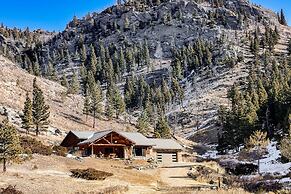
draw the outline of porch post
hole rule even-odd
[[[94,149],[92,144],[91,151],[91,156],[95,155],[94,154]]]
[[[124,154],[124,159],[128,159],[127,152],[128,148],[126,147],[123,148]]]

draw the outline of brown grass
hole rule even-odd
[[[0,174],[0,186],[3,187],[7,186],[13,182],[19,189],[25,193],[46,194],[63,193],[67,194],[80,193],[97,193],[105,189],[110,190],[111,187],[123,186],[127,186],[132,190],[136,190],[131,188],[132,186],[140,188],[143,190],[149,189],[153,187],[159,179],[159,176],[154,176],[149,173],[133,170],[125,169],[126,167],[124,161],[112,160],[104,160],[92,158],[87,158],[80,162],[74,159],[67,158],[53,155],[51,156],[33,155],[33,159],[29,161],[19,164],[9,165],[7,174]],[[103,181],[95,180],[90,181],[82,179],[78,179],[71,177],[70,169],[74,169],[77,168],[83,169],[86,168],[93,168],[100,171],[103,171],[114,174],[114,175],[107,178]],[[37,169],[33,167],[37,165]]]
[[[51,115],[50,119],[52,127],[58,128],[65,131],[74,130],[102,130],[110,128],[118,129],[123,130],[129,129],[133,129],[132,125],[124,124],[123,121],[115,121],[117,120],[108,121],[104,119],[97,119],[97,128],[95,129],[91,128],[93,120],[90,116],[87,123],[83,114],[83,97],[79,95],[74,95],[64,96],[65,88],[59,84],[42,78],[37,78],[37,82],[40,87],[43,91],[46,99],[51,109],[50,108]],[[26,95],[26,91],[31,93],[32,89],[32,84],[34,76],[29,74],[6,59],[0,56],[0,69],[1,67],[0,76],[0,105],[1,105],[20,111],[22,110]]]

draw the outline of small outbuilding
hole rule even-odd
[[[176,141],[172,139],[160,139],[154,138],[156,139],[150,139],[150,141],[154,144],[156,144],[153,147],[153,151],[157,161],[163,163],[167,163],[178,162],[182,161],[182,155],[181,153],[183,149],[181,145]]]

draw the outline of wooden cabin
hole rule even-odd
[[[83,135],[87,135],[87,139],[78,143],[77,142],[77,146],[83,157],[90,156],[96,156],[101,158],[105,158],[142,159],[154,159],[161,163],[165,163],[178,162],[182,161],[180,155],[181,157],[182,146],[175,141],[171,139],[152,139],[146,137],[140,133],[134,132],[127,132],[112,130],[106,130],[104,131],[96,132],[92,134],[88,133]],[[68,144],[71,148],[76,146],[76,137],[72,138],[72,134],[69,132],[67,136],[64,140],[61,145],[66,148]],[[71,143],[70,141],[74,141]]]

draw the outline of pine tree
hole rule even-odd
[[[134,62],[133,53],[132,49],[127,49],[126,52],[126,57],[125,55],[126,61],[126,69],[128,73],[129,73],[134,70]]]
[[[183,78],[182,67],[181,62],[180,60],[176,58],[175,61],[174,59],[171,65],[173,70],[173,77],[175,77],[175,78],[180,80],[181,79]]]
[[[82,44],[81,48],[81,52],[80,57],[81,55],[81,61],[84,62],[85,62],[87,57],[87,53],[86,48],[84,44]]]
[[[150,70],[151,66],[150,68],[151,64],[150,59],[150,55],[147,41],[145,40],[143,47],[142,58],[143,56],[144,61],[143,65],[148,67]]]
[[[90,52],[91,50],[90,54],[89,65],[89,71],[92,71],[93,75],[96,75],[97,70],[96,67],[98,61],[97,60],[96,53],[95,55],[95,50],[93,45],[90,46]]]
[[[263,150],[263,149],[267,147],[269,143],[269,141],[267,137],[267,133],[265,132],[259,131],[255,131],[250,137],[246,143],[249,150],[251,150],[255,151],[256,154],[258,159],[258,173],[260,173],[260,160]]]
[[[280,16],[280,24],[287,26],[288,25],[286,19],[283,9],[281,9]]]
[[[33,64],[33,72],[35,76],[40,76],[40,68],[38,60],[36,60]]]
[[[35,130],[36,134],[36,136],[38,136],[41,130],[45,130],[48,126],[49,122],[49,118],[50,114],[49,110],[49,106],[45,104],[45,101],[42,90],[39,88],[36,82],[36,77],[33,82],[33,99],[32,108],[33,118],[33,122],[36,128]]]
[[[114,71],[113,64],[111,59],[109,59],[108,62],[105,67],[105,76],[107,83],[115,82]]]
[[[268,97],[268,95],[264,87],[261,79],[260,78],[257,82],[257,86],[259,102],[260,106],[264,105],[267,101]]]
[[[119,57],[119,61],[117,62],[119,62],[119,66],[121,71],[121,74],[123,74],[125,70],[125,65],[126,67],[125,63],[126,65],[124,54],[122,49],[120,49]]]
[[[88,93],[85,97],[84,102],[83,113],[86,117],[86,123],[88,119],[88,115],[90,114],[91,107],[90,102],[90,96],[89,98]]]
[[[87,88],[88,91],[85,92],[89,92],[90,95],[93,91],[96,84],[94,77],[93,72],[89,70],[88,73],[87,77],[87,81],[86,82],[88,87]]]
[[[184,92],[183,87],[182,89],[177,79],[173,78],[172,81],[172,89],[174,96],[175,94],[176,101],[177,99],[179,103],[182,104],[182,103],[184,96]]]
[[[156,137],[161,138],[166,138],[164,139],[171,138],[171,130],[167,122],[165,117],[161,116],[158,121],[156,125],[155,130]]]
[[[168,85],[164,79],[162,79],[162,83],[161,88],[165,101],[165,102],[169,104],[171,99],[171,93],[169,88]]]
[[[137,105],[139,108],[142,107],[142,106],[144,103],[145,98],[146,94],[146,88],[148,84],[146,82],[142,76],[139,80],[138,85],[136,89],[135,95],[137,96],[133,96],[133,99],[131,100],[136,101],[137,99]]]
[[[78,77],[75,72],[74,70],[73,74],[69,90],[67,91],[71,94],[77,94],[79,92],[80,88],[80,84],[78,78]]]
[[[149,122],[154,124],[154,126],[157,118],[155,116],[155,112],[153,103],[148,99],[147,99],[144,106],[144,111],[146,112]]]
[[[30,74],[33,74],[33,70],[32,63],[30,59],[27,55],[25,55],[24,62],[26,69]]]
[[[143,111],[139,117],[137,121],[137,126],[136,126],[138,130],[138,132],[144,134],[142,135],[147,135],[149,127],[149,119],[146,111]]]
[[[116,88],[114,93],[113,100],[114,103],[113,106],[115,110],[117,120],[119,117],[119,115],[125,112],[125,104],[124,100],[121,95],[119,90]]]
[[[48,79],[55,81],[57,81],[57,77],[54,67],[51,63],[48,63],[47,75],[46,75]]]
[[[257,109],[253,103],[251,97],[247,94],[246,98],[245,96],[246,102],[246,106],[245,115],[247,123],[250,127],[255,125],[255,123],[258,119],[258,117],[256,111]]]
[[[96,69],[96,73],[95,78],[100,81],[102,81],[103,77],[102,76],[102,72],[103,68],[102,63],[100,57],[98,57],[97,60]]]
[[[22,120],[22,126],[25,130],[26,129],[27,134],[28,134],[33,125],[33,121],[32,108],[32,103],[28,93],[26,95],[26,100],[24,104],[23,115],[21,118]]]
[[[6,172],[6,168],[7,163],[14,160],[18,158],[21,153],[21,149],[18,136],[17,134],[17,130],[12,125],[8,123],[8,120],[4,120],[2,124],[0,126],[0,161],[4,162],[3,163],[3,172]]]
[[[108,89],[107,88],[106,97],[105,112],[106,115],[109,121],[110,120],[114,117],[113,116],[114,112],[112,100],[112,95],[110,90]]]
[[[127,77],[126,80],[126,82],[124,88],[124,98],[127,110],[128,109],[129,109],[133,107],[134,105],[135,89],[134,83],[131,77]]]
[[[211,65],[212,63],[212,55],[208,47],[206,47],[205,54],[205,62],[207,65]]]
[[[129,20],[127,16],[126,16],[124,20],[124,27],[125,31],[129,29],[129,24],[130,26],[129,21]]]
[[[90,110],[93,114],[93,128],[95,128],[96,124],[96,118],[97,114],[101,113],[101,109],[102,95],[101,87],[99,82],[97,82],[92,89],[92,91],[90,93]]]
[[[158,111],[161,114],[165,114],[165,102],[164,97],[161,91],[161,88],[159,87],[155,89],[155,93],[154,100],[153,102],[157,105]]]
[[[107,96],[106,94],[108,105],[109,107],[107,108],[112,108],[115,112],[116,117],[118,120],[120,113],[121,115],[124,111],[125,113],[125,105],[124,100],[121,95],[119,90],[115,84],[114,83],[110,83],[107,90]]]

